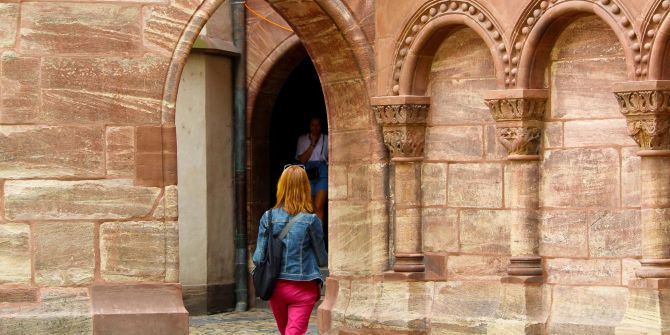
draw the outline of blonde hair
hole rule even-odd
[[[277,201],[274,208],[279,208],[283,207],[290,215],[294,215],[300,212],[304,212],[313,213],[313,206],[311,198],[311,189],[308,177],[304,169],[299,166],[294,165],[285,169],[279,179],[277,186],[277,191],[276,195]]]

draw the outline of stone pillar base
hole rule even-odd
[[[194,285],[186,285],[182,286],[184,304],[190,315],[204,315],[223,312],[234,309],[236,302],[235,283],[229,284],[216,284]]]
[[[641,279],[635,281],[634,285],[630,289],[630,293],[628,305],[622,321],[620,325],[615,328],[615,335],[670,334],[670,291],[667,280],[659,281]],[[652,286],[660,286],[665,286],[665,288],[655,288]]]
[[[488,324],[487,330],[486,334],[505,335],[511,334],[528,335],[539,335],[544,334],[545,327],[548,317],[550,307],[548,289],[545,285],[528,282],[521,283],[515,282],[507,282],[503,281],[501,289],[501,302],[495,316],[495,320]]]
[[[541,257],[533,256],[513,256],[510,260],[510,264],[508,267],[507,272],[510,276],[514,276],[533,277],[537,276],[541,277],[543,274],[542,261]]]
[[[176,284],[139,284],[135,285],[96,285],[91,288],[91,294],[93,318],[93,333],[98,335],[187,335],[189,331],[188,324],[188,313],[183,305],[181,287]]]
[[[636,271],[637,278],[662,278],[666,280],[670,277],[670,259],[643,259],[639,261],[641,262],[642,267]]]
[[[395,272],[425,272],[424,255],[422,254],[403,254],[399,253],[395,255],[396,258],[395,263],[393,268]]]

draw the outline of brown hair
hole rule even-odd
[[[294,215],[300,212],[313,212],[313,206],[311,198],[311,189],[308,177],[304,169],[297,165],[293,165],[285,169],[279,179],[277,186],[277,194],[276,192],[277,201],[274,208],[283,207],[290,215]]]

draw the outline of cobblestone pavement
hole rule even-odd
[[[190,317],[190,335],[246,335],[269,334],[279,334],[276,327],[274,319],[270,311],[266,309],[256,309],[246,312],[234,312],[211,315]],[[310,323],[309,329],[306,335],[317,335],[316,322],[316,318],[313,313]]]

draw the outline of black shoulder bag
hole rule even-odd
[[[270,209],[268,218],[269,226],[266,232],[267,238],[265,257],[252,273],[254,287],[257,295],[263,300],[269,300],[271,297],[278,278],[281,271],[281,266],[283,254],[283,245],[282,240],[288,233],[291,227],[295,222],[296,217],[292,218],[281,231],[278,237],[273,236],[272,209]]]

